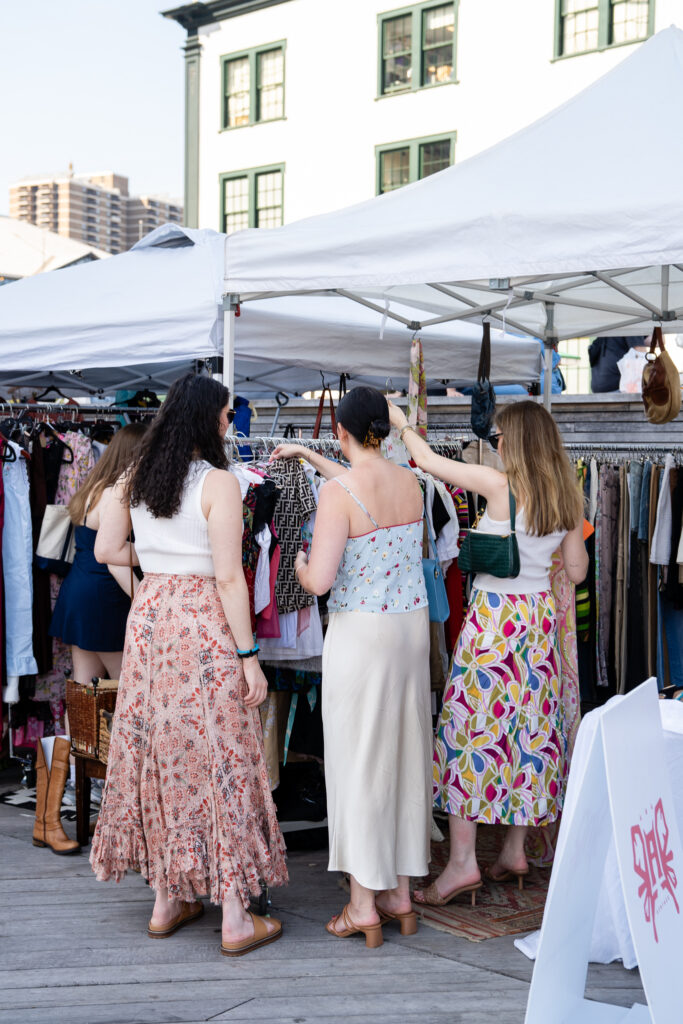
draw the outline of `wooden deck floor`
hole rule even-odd
[[[152,905],[149,889],[138,876],[129,877],[120,885],[96,883],[85,855],[64,859],[30,845],[32,819],[18,809],[0,805],[0,1024],[197,1024],[204,1021],[265,1022],[272,1024],[340,1024],[345,1021],[412,1024],[522,1024],[532,966],[514,947],[511,937],[475,944],[422,927],[416,936],[401,939],[396,928],[386,928],[383,948],[366,952],[362,939],[335,940],[323,931],[324,922],[342,907],[343,895],[336,876],[326,873],[326,850],[290,854],[291,884],[275,894],[273,912],[284,919],[285,933],[279,942],[235,961],[219,956],[220,920],[218,909],[210,908],[201,920],[165,941],[148,940],[145,929]],[[625,1006],[645,1000],[637,973],[615,964],[590,968],[587,996]]]

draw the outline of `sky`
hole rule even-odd
[[[71,162],[75,173],[113,171],[127,176],[133,194],[159,193],[183,197],[184,93],[184,29],[158,13],[179,3],[149,0],[0,0],[0,213],[9,213],[9,184],[23,177],[66,171]]]

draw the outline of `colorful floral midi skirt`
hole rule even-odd
[[[153,889],[166,888],[172,897],[187,901],[206,894],[216,905],[237,894],[245,905],[260,892],[260,881],[275,887],[287,882],[285,850],[269,787],[259,712],[245,706],[246,683],[213,577],[148,574],[138,590],[129,617],[102,804],[92,846],[91,864],[99,880],[121,879],[128,868],[140,870]]]
[[[560,690],[559,655],[557,650],[555,606],[552,594],[503,595],[474,590],[457,645],[436,736],[433,766],[434,802],[442,810],[473,822],[521,825],[545,825],[555,820],[561,811],[566,770],[566,746]]]

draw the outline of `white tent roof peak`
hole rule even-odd
[[[683,190],[680,183],[683,149],[683,31],[673,26],[648,40],[607,74],[540,120],[478,155],[409,186],[340,211],[299,221],[274,230],[249,229],[228,238],[225,291],[238,294],[335,289],[386,291],[401,286],[478,280],[487,287],[490,278],[506,279],[644,267],[683,262]]]

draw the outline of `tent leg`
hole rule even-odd
[[[234,397],[235,342],[235,320],[238,296],[226,295],[223,299],[223,371],[221,377],[222,381],[229,389],[231,401]]]
[[[551,410],[552,398],[553,346],[546,345],[544,354],[545,356],[543,400],[544,407],[549,411]]]

